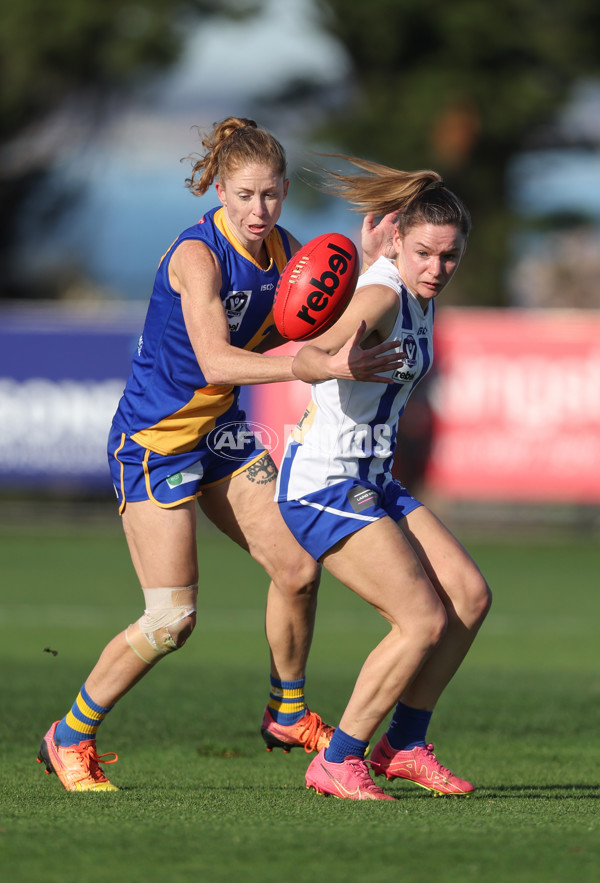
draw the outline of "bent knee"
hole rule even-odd
[[[489,612],[492,605],[493,596],[490,588],[486,581],[482,579],[482,587],[479,598],[479,605],[478,609],[479,615],[479,623],[483,622]]]
[[[452,602],[449,611],[451,618],[455,618],[469,629],[476,629],[480,627],[488,613],[492,602],[492,593],[486,581],[477,569],[462,578],[458,589],[448,593]]]
[[[316,593],[320,581],[321,567],[311,556],[307,554],[299,556],[294,560],[283,563],[273,575],[273,581],[277,587],[285,596],[292,597]]]
[[[427,646],[433,648],[441,641],[445,634],[448,627],[448,617],[444,606],[440,603],[434,612],[424,619],[424,637],[427,642]]]
[[[463,614],[462,618],[464,623],[471,628],[480,626],[489,612],[492,601],[492,594],[489,586],[481,574],[478,571],[469,581],[464,597],[465,597]]]
[[[125,637],[131,649],[147,664],[153,664],[165,655],[181,648],[191,634],[196,624],[196,607],[198,587],[195,585],[185,587],[144,589],[146,608],[143,616],[126,630]]]
[[[401,634],[409,635],[412,642],[420,647],[423,652],[427,652],[431,650],[441,641],[445,634],[448,626],[448,616],[443,604],[439,603],[430,605],[425,609],[421,608],[415,616],[410,618],[400,617],[399,630]]]
[[[181,619],[168,627],[169,636],[174,644],[176,649],[180,649],[185,643],[195,628],[198,613],[194,610],[189,612]]]

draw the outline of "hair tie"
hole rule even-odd
[[[237,139],[242,136],[249,127],[247,126],[242,126],[234,129],[228,136],[227,140],[233,141]]]

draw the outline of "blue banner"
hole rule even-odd
[[[106,442],[110,424],[129,372],[131,359],[142,329],[146,305],[96,304],[58,304],[14,305],[5,303],[0,306],[0,489],[55,490],[88,490],[112,492],[106,457]]]

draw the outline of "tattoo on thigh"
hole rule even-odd
[[[254,463],[247,469],[245,473],[249,481],[259,484],[267,484],[276,480],[277,474],[277,469],[274,462],[268,453]]]

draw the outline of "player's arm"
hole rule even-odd
[[[301,380],[312,383],[334,378],[386,383],[393,382],[391,377],[382,376],[383,372],[393,371],[403,365],[405,353],[401,352],[401,341],[387,339],[393,328],[399,307],[398,295],[392,289],[382,285],[370,285],[359,289],[353,296],[347,308],[335,324],[321,335],[311,344],[306,344],[298,353],[293,362],[293,373]]]
[[[196,240],[186,240],[180,244],[171,257],[169,268],[169,278],[174,289],[180,293],[185,324],[200,367],[208,383],[218,385],[247,385],[296,379],[290,367],[293,360],[291,356],[269,356],[231,346],[226,314],[219,294],[221,286],[221,270],[216,256],[205,244]]]

